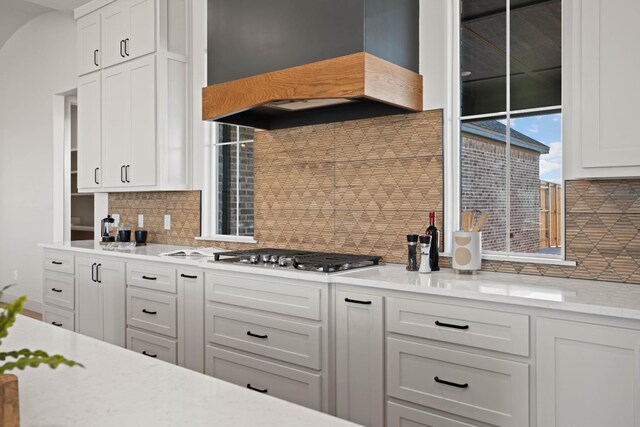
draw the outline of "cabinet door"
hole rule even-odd
[[[139,186],[156,185],[156,83],[155,56],[151,55],[128,63],[130,111],[130,133],[129,140],[131,145],[129,149],[130,159],[127,163],[126,174],[127,185]]]
[[[383,363],[384,345],[383,310],[383,297],[343,291],[336,291],[336,360],[337,382],[336,386],[337,416],[367,426],[384,426],[384,367]]]
[[[94,12],[77,20],[77,58],[78,56],[77,69],[78,75],[83,75],[100,69],[100,48],[101,50],[100,42],[101,34],[100,30],[101,18],[99,12]]]
[[[104,68],[126,61],[125,47],[125,42],[129,35],[129,8],[125,1],[118,1],[104,8],[101,14],[102,54],[102,67]]]
[[[640,375],[640,331],[553,319],[539,318],[537,322],[537,407],[538,425],[547,427],[564,426],[596,427],[605,426],[640,427],[640,390],[638,386]]]
[[[94,189],[100,187],[101,179],[101,72],[96,72],[79,78],[78,85],[78,189]]]
[[[98,263],[95,259],[78,257],[76,259],[76,294],[77,332],[100,340],[103,340],[103,316],[102,289],[96,278],[96,267]]]
[[[102,294],[102,308],[103,318],[102,322],[103,328],[102,340],[109,343],[123,347],[125,347],[126,316],[125,309],[126,300],[125,295],[125,267],[123,262],[103,260],[99,260],[98,269],[98,279]]]
[[[129,35],[126,46],[126,53],[127,59],[133,59],[156,51],[156,29],[155,25],[156,19],[156,12],[155,8],[156,0],[131,0],[128,2],[129,30]]]
[[[130,157],[129,151],[131,140],[130,125],[131,121],[130,112],[130,100],[129,77],[127,64],[123,64],[102,71],[102,137],[103,169],[102,174],[104,187],[117,187],[126,185],[125,174],[125,169]]]

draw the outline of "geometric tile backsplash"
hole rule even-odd
[[[406,262],[406,233],[422,233],[426,226],[428,211],[436,211],[440,229],[443,206],[442,137],[442,113],[438,110],[426,112],[262,132],[256,132],[254,169],[255,179],[255,236],[259,246],[304,249],[382,255],[385,262]],[[483,270],[634,283],[640,284],[640,179],[566,181],[566,258],[577,262],[576,268],[522,263],[483,261]],[[247,244],[195,241],[194,237],[200,235],[200,191],[186,192],[116,193],[109,195],[109,212],[121,214],[121,220],[136,228],[138,214],[144,214],[150,242],[195,246],[215,246],[232,249],[252,247]],[[164,232],[162,215],[172,214],[172,230]],[[444,258],[441,263],[446,267],[451,260]]]

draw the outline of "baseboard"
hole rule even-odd
[[[35,312],[39,314],[42,314],[44,310],[44,306],[41,302],[33,301],[27,299],[24,304],[24,309]],[[15,295],[4,293],[2,297],[2,302],[7,303],[11,302],[20,297]]]

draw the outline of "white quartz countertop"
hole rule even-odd
[[[356,426],[351,423],[304,407],[268,396],[115,346],[32,319],[20,316],[2,344],[1,350],[40,349],[52,354],[59,354],[84,364],[86,368],[60,366],[55,370],[45,367],[14,372],[19,378],[21,425],[25,427],[48,426],[140,426],[192,426],[241,427],[246,426],[301,427]]]
[[[74,251],[95,254],[98,250],[101,256],[113,256],[152,261],[160,261],[197,267],[215,271],[242,272],[309,281],[347,285],[438,295],[484,301],[505,303],[526,306],[602,315],[640,320],[640,285],[500,273],[480,272],[474,275],[460,275],[447,268],[427,275],[407,271],[401,264],[389,264],[330,274],[301,271],[268,266],[251,266],[209,261],[213,258],[159,256],[161,254],[181,247],[153,244],[128,250],[108,251],[101,249],[100,244],[89,241],[55,244],[41,244],[44,248]]]

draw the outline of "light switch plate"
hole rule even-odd
[[[166,230],[170,230],[171,228],[171,215],[167,214],[165,214],[164,217],[164,229]]]
[[[114,226],[118,226],[120,222],[120,215],[116,213],[112,214],[112,216],[114,220]]]
[[[139,214],[138,217],[138,227],[142,228],[143,226],[144,228],[144,216],[143,214]]]

